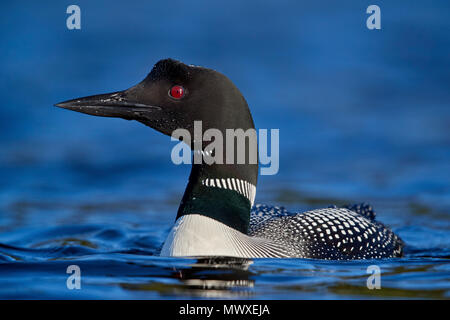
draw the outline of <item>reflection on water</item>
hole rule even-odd
[[[249,278],[253,275],[247,268],[254,262],[248,259],[226,258],[217,257],[208,259],[198,259],[196,263],[192,265],[190,269],[180,271],[180,278],[189,290],[192,290],[193,293],[205,297],[214,297],[219,298],[245,296],[251,295],[251,291],[247,289],[254,287],[254,281]]]
[[[254,280],[249,279],[254,274],[247,269],[253,262],[252,260],[240,258],[213,257],[207,258],[198,258],[192,263],[181,268],[173,268],[172,278],[176,279],[179,281],[176,285],[164,286],[154,283],[133,284],[127,283],[121,283],[121,287],[130,290],[143,290],[151,291],[155,290],[159,292],[163,295],[184,295],[208,298],[236,298],[253,295],[251,289],[254,285]]]

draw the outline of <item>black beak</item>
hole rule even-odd
[[[96,95],[74,99],[55,104],[58,107],[83,113],[96,116],[121,118],[129,120],[146,120],[151,118],[151,112],[157,110],[161,110],[161,107],[144,104],[134,101],[129,100],[127,93],[127,90],[112,93]]]

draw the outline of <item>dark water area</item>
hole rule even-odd
[[[368,1],[314,1],[310,2],[206,1],[139,2],[77,1],[82,13],[82,30],[66,29],[67,3],[48,4],[30,1],[1,3],[0,109],[0,299],[168,299],[203,298],[302,299],[450,298],[450,26],[448,1],[377,1],[382,13],[382,30],[368,30],[365,23]],[[187,165],[175,166],[169,157],[174,141],[136,122],[87,116],[52,107],[54,103],[81,96],[126,89],[143,79],[157,60],[168,57],[212,68],[226,74],[241,90],[250,106],[257,128],[280,128],[280,173],[259,178],[256,202],[284,206],[296,212],[337,204],[368,202],[374,206],[378,220],[390,226],[406,242],[405,257],[397,259],[340,262],[303,259],[186,259],[158,257],[157,253],[172,224],[191,169]],[[66,283],[69,265],[80,266],[82,290],[68,290]],[[381,290],[369,290],[366,285],[370,264],[381,268]]]

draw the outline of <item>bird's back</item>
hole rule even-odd
[[[336,208],[336,207],[313,210],[301,213],[289,213],[286,209],[258,204],[254,206],[251,212],[249,235],[270,240],[284,247],[289,256],[296,257],[334,260],[365,259],[385,258],[402,256],[403,241],[388,228],[374,219],[374,215],[367,211],[356,212],[346,208]]]

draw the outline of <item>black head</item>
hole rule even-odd
[[[129,120],[136,120],[167,135],[171,135],[175,129],[187,129],[193,138],[190,142],[191,148],[197,147],[193,141],[196,137],[194,130],[194,121],[201,121],[202,133],[209,129],[217,129],[226,137],[226,129],[241,129],[246,131],[255,127],[247,103],[238,89],[227,77],[216,71],[201,67],[188,65],[171,59],[166,59],[158,62],[143,81],[126,90],[122,91],[79,98],[57,104],[58,107],[97,116],[110,117],[117,117]],[[219,179],[236,178],[256,186],[259,164],[247,162],[240,164],[236,162],[205,164],[193,164],[191,173],[187,187],[178,211],[178,216],[198,212],[218,220],[245,233],[249,225],[251,200],[242,194],[223,188],[209,188],[201,182],[207,178],[215,178]],[[233,154],[236,159],[238,145],[235,145]],[[204,148],[209,142],[203,142],[200,147]],[[227,151],[224,147],[223,160]],[[251,150],[246,145],[245,150]]]
[[[97,116],[110,117],[117,117],[129,120],[136,120],[167,135],[171,135],[174,130],[179,128],[188,129],[193,137],[193,122],[201,119],[203,131],[213,127],[220,130],[241,128],[245,130],[254,127],[252,118],[246,102],[239,90],[225,75],[213,70],[196,66],[188,65],[172,59],[166,59],[158,62],[144,80],[136,85],[126,90],[122,91],[79,98],[55,104],[59,107]]]

